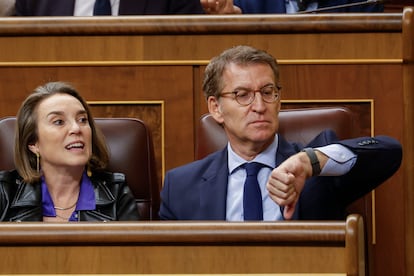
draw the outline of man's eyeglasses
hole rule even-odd
[[[233,94],[235,100],[241,105],[245,106],[249,105],[253,102],[255,98],[256,92],[259,92],[264,102],[268,103],[272,103],[277,101],[279,98],[280,94],[281,86],[277,85],[276,86],[272,85],[267,85],[258,90],[238,89],[231,92],[223,92],[219,95],[222,96]]]

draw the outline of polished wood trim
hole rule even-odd
[[[111,61],[59,61],[37,62],[26,61],[24,62],[0,62],[0,67],[25,67],[29,66],[34,67],[42,67],[57,66],[61,67],[80,66],[128,66],[151,65],[186,65],[195,66],[199,65],[204,66],[208,64],[209,60],[152,60],[148,61],[138,60],[134,61],[115,60]],[[291,65],[296,64],[301,65],[320,64],[318,65],[327,64],[403,64],[403,59],[277,59],[278,64]]]
[[[345,238],[349,230],[345,226],[352,222],[300,222],[273,223],[269,222],[258,223],[250,222],[231,223],[225,222],[192,222],[122,222],[92,223],[84,222],[63,224],[59,223],[1,223],[0,228],[0,244],[5,245],[33,245],[40,244],[45,246],[49,245],[76,244],[125,244],[129,245],[142,243],[147,244],[155,242],[169,244],[191,243],[202,244],[233,244],[266,243],[270,245],[280,245],[286,243],[299,245],[312,243],[316,244],[320,243],[345,246]]]
[[[356,216],[348,216],[346,223],[347,233],[350,233],[346,237],[346,243],[352,247],[347,253],[346,257],[347,267],[351,268],[352,270],[348,272],[348,275],[365,275],[365,246],[363,226],[363,221],[360,217]],[[356,267],[355,264],[359,264]]]
[[[332,58],[334,59],[282,59],[278,60],[278,64],[297,64],[304,65],[317,64],[321,65],[326,64],[381,64],[400,64],[404,61],[401,59],[338,59]]]
[[[224,275],[229,276],[345,276],[348,274],[344,273],[236,273],[238,274],[233,273],[229,274],[227,273]],[[129,274],[118,274],[116,275],[141,276],[212,276],[223,275],[221,274],[204,274],[206,273],[200,274],[201,273],[192,274],[184,273],[186,274],[181,273],[177,274],[176,273],[172,274],[133,274],[127,273]],[[113,274],[111,274],[88,274],[88,276],[109,276]],[[61,276],[72,275],[74,274],[59,274]],[[30,274],[31,276],[40,275],[45,275],[43,274]],[[20,275],[23,276],[25,275]]]
[[[251,33],[256,34],[274,32],[284,33],[323,32],[364,32],[368,31],[395,32],[401,32],[401,13],[379,13],[377,14],[354,14],[350,16],[346,14],[321,14],[299,15],[201,15],[169,16],[165,15],[159,16],[134,16],[112,17],[40,17],[0,18],[0,35],[52,35],[91,34],[95,35],[150,34],[200,34]]]
[[[414,7],[409,7],[404,9],[403,13],[402,28],[403,48],[403,58],[405,62],[414,62],[414,34],[413,19]]]
[[[414,181],[414,143],[413,145],[414,129],[413,123],[414,117],[414,7],[404,9],[403,16],[403,31],[402,33],[404,46],[403,53],[403,58],[406,65],[403,71],[403,94],[402,96],[404,100],[404,130],[403,134],[404,140],[404,147],[403,164],[405,164],[404,179],[404,191],[406,212],[405,219],[405,247],[406,275],[414,275],[414,218],[413,214],[414,210],[414,189],[413,185]]]
[[[62,61],[34,62],[30,61],[20,62],[0,62],[0,67],[25,67],[29,66],[34,67],[42,67],[57,66],[62,67],[95,66],[136,66],[147,65],[151,66],[156,65],[167,65],[165,66],[173,65],[171,66],[180,65],[187,65],[191,66],[202,65],[207,65],[209,61],[205,60],[154,60],[146,61],[142,60],[132,61],[123,60],[101,61],[95,61],[90,60],[86,61]]]

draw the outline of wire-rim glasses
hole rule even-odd
[[[258,90],[251,90],[244,88],[240,88],[235,90],[231,92],[222,92],[219,96],[233,95],[234,99],[236,100],[239,105],[245,106],[249,105],[253,102],[255,98],[256,92],[259,92],[264,102],[268,103],[272,103],[276,102],[279,98],[280,94],[281,86],[277,85],[270,84],[263,87]]]

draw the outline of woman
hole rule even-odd
[[[96,126],[89,108],[87,104],[73,87],[65,83],[59,82],[52,82],[37,88],[26,98],[17,114],[17,121],[15,147],[15,160],[16,170],[0,172],[0,221],[46,221],[56,222],[79,221],[99,221],[138,220],[139,216],[134,198],[127,185],[123,174],[105,172],[109,157],[103,135]]]

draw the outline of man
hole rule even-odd
[[[208,13],[227,14],[237,14],[241,13],[246,14],[280,14],[304,12],[384,12],[383,0],[200,0],[204,8]]]
[[[344,219],[346,215],[346,207],[355,200],[369,192],[395,173],[399,167],[402,159],[402,151],[400,143],[393,138],[384,136],[367,137],[338,141],[332,131],[324,131],[305,147],[289,143],[277,133],[279,124],[278,116],[281,106],[280,98],[279,73],[275,59],[265,52],[248,46],[238,46],[229,49],[211,60],[205,71],[203,86],[209,110],[215,120],[222,125],[229,141],[227,147],[202,159],[167,172],[161,194],[162,200],[160,211],[160,219],[183,220],[226,220],[230,221],[253,220],[312,219]],[[261,163],[257,176],[252,177],[249,168],[249,163]],[[254,192],[249,188],[254,181],[258,182]],[[258,202],[250,202],[255,197],[259,197]]]
[[[109,15],[142,15],[195,14],[199,14],[204,13],[199,0],[123,0],[110,0],[111,10]],[[18,16],[89,16],[93,15],[95,0],[16,0],[15,7],[17,17]]]

